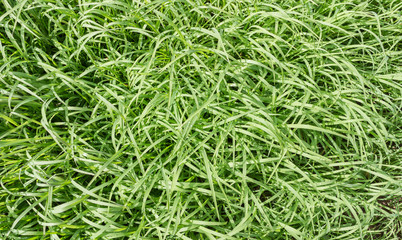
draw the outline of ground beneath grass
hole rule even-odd
[[[402,239],[402,3],[398,1],[286,0],[282,1],[236,0],[165,0],[161,1],[129,0],[1,0],[0,8],[0,239],[298,239]]]

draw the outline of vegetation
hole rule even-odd
[[[402,239],[402,2],[395,0],[327,0],[280,1],[240,0],[101,0],[1,0],[0,9],[0,239],[349,239]]]

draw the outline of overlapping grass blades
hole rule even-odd
[[[401,238],[402,176],[401,142],[402,71],[402,4],[398,1],[315,1],[187,0],[153,1],[109,0],[101,1],[45,0],[3,1],[0,5],[0,185],[0,239],[396,239]]]

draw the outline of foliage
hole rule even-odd
[[[402,3],[398,1],[333,1],[187,0],[92,0],[3,0],[0,6],[0,120],[0,239],[397,239],[402,237],[402,156],[401,152],[402,100]]]

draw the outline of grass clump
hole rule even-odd
[[[345,1],[173,0],[154,1],[118,0],[31,0],[23,1],[3,0],[0,6],[0,239],[400,239],[402,235],[402,160],[401,156],[402,96],[402,4],[398,1]]]

